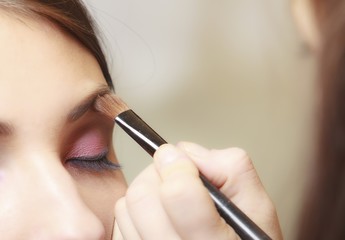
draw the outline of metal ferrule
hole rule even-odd
[[[132,110],[128,110],[118,115],[115,119],[115,122],[128,134],[142,147],[152,156],[158,148],[158,147],[167,142],[161,137],[147,124],[134,112]]]

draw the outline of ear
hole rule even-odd
[[[319,50],[320,46],[321,38],[317,23],[315,14],[312,2],[311,1],[313,0],[293,0],[292,3],[292,13],[298,28],[303,38],[312,50],[317,51]]]

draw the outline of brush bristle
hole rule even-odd
[[[128,106],[118,97],[114,95],[106,94],[104,95],[98,96],[98,97],[95,102],[94,106],[96,110],[102,113],[109,118],[113,120],[114,119],[120,114],[125,111],[129,110]]]

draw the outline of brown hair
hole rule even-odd
[[[107,62],[96,33],[96,28],[94,23],[82,1],[78,0],[4,0],[0,0],[0,8],[22,14],[33,16],[38,16],[47,19],[79,41],[97,60],[107,83],[113,90],[113,85]]]
[[[315,171],[307,197],[302,217],[298,239],[305,240],[330,239],[334,240],[341,239],[345,239],[345,128],[345,2],[342,0],[312,0],[320,32],[321,40],[319,64],[321,93],[321,100],[319,130],[318,153],[315,166]]]

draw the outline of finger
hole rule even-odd
[[[119,237],[119,240],[123,240],[121,239],[128,240],[141,240],[141,239],[134,225],[133,224],[128,212],[125,198],[122,198],[117,201],[115,209],[115,221],[114,232],[114,236]],[[118,227],[117,230],[115,227]],[[116,237],[115,240],[118,240]]]
[[[126,196],[126,202],[129,214],[134,225],[142,239],[153,240],[175,240],[180,239],[169,219],[161,203],[159,192],[160,183],[161,181],[154,166],[151,165],[143,171],[133,182],[128,189]]]
[[[183,239],[193,240],[214,239],[236,239],[237,237],[233,230],[221,219],[210,197],[208,192],[200,180],[198,170],[191,160],[180,149],[168,144],[159,148],[154,156],[157,169],[162,180],[161,189],[161,197],[163,205],[168,215],[176,230]]]
[[[123,237],[118,225],[116,221],[115,220],[113,234],[112,240],[125,240]]]
[[[221,150],[209,150],[201,146],[194,143],[183,142],[178,144],[179,148],[184,150],[186,153],[193,161],[204,175],[230,199],[259,226],[263,228],[273,239],[281,239],[281,232],[275,231],[280,229],[277,215],[273,204],[266,192],[262,184],[254,167],[253,163],[247,153],[241,149],[237,148],[232,148]]]
[[[232,148],[221,150],[208,150],[196,144],[184,142],[178,144],[179,148],[183,149],[198,167],[203,174],[219,189],[235,202],[240,198],[242,202],[243,200],[241,197],[245,195],[249,199],[255,195],[257,197],[263,195],[267,198],[267,195],[250,158],[243,149],[236,148]]]

